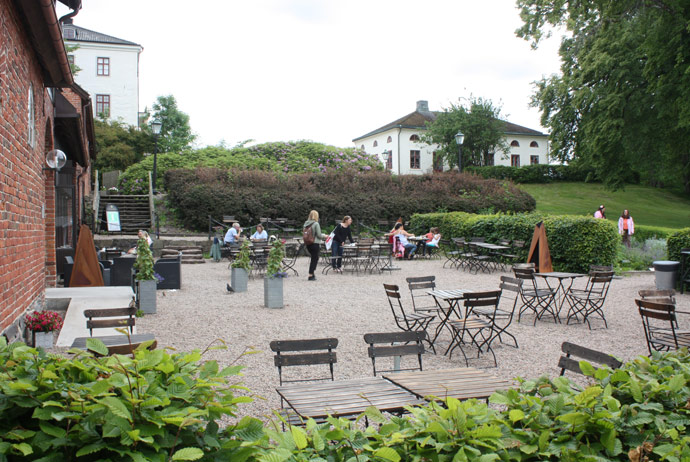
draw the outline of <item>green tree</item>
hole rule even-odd
[[[71,45],[66,42],[64,42],[65,50],[68,56],[68,60],[71,54],[78,49],[79,49],[79,45],[75,44],[76,45]],[[70,61],[70,68],[72,73],[76,78],[76,76],[81,70],[81,68],[75,64],[74,63],[73,61]]]
[[[555,27],[565,27],[568,32],[560,42],[561,75],[550,76],[537,82],[532,104],[542,111],[542,124],[551,128],[552,155],[563,161],[576,161],[596,170],[600,179],[609,187],[619,188],[637,175],[650,184],[678,186],[690,194],[690,29],[690,4],[685,0],[605,0],[601,1],[533,0],[517,0],[524,26],[516,31],[518,36],[531,41],[534,48]]]
[[[178,153],[189,150],[196,137],[192,132],[189,123],[189,115],[179,110],[175,99],[173,95],[159,96],[153,106],[153,120],[159,120],[162,124],[161,132],[158,139],[158,148],[159,152],[174,152]]]
[[[500,119],[500,108],[495,107],[491,101],[480,98],[471,98],[468,110],[460,105],[451,104],[450,108],[444,109],[433,122],[427,122],[427,132],[422,136],[422,140],[429,144],[438,144],[440,156],[451,166],[458,166],[458,146],[455,140],[455,136],[460,130],[465,136],[462,148],[463,166],[486,166],[490,155],[496,153],[508,153],[508,148],[504,140],[504,124]]]
[[[153,151],[153,139],[149,129],[145,127],[141,130],[118,121],[97,119],[94,122],[94,127],[97,155],[93,165],[95,169],[103,172],[113,170],[124,170],[140,161],[144,158],[144,154]]]

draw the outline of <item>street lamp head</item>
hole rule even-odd
[[[154,135],[154,136],[158,136],[160,134],[162,126],[162,123],[158,120],[154,120],[151,124],[151,128]]]
[[[50,169],[58,171],[63,167],[66,163],[67,158],[65,153],[59,149],[55,149],[50,151],[46,154],[46,163]]]
[[[458,132],[455,136],[455,140],[458,145],[460,146],[463,144],[465,135],[460,131],[458,131]]]
[[[384,162],[388,162],[389,158],[390,158],[391,152],[390,150],[384,150],[382,153],[382,155]]]

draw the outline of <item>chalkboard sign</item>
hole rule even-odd
[[[107,204],[105,211],[106,212],[107,230],[110,232],[117,232],[121,231],[119,211],[116,205],[112,204]]]

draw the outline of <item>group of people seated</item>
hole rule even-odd
[[[393,251],[396,257],[410,260],[414,258],[414,255],[418,248],[416,244],[410,242],[409,238],[416,237],[412,234],[407,232],[404,228],[403,223],[399,220],[394,227],[389,233],[389,242],[393,243]],[[426,254],[431,255],[434,249],[438,248],[441,235],[437,227],[432,227],[429,232],[425,234],[422,247],[422,255]]]
[[[239,223],[235,222],[228,230],[224,237],[224,243],[227,245],[234,245],[239,243],[241,237],[242,229]],[[262,224],[258,224],[256,227],[256,231],[251,235],[249,239],[254,242],[268,241],[268,235]]]

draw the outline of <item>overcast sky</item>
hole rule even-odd
[[[83,8],[73,20],[76,25],[140,44],[144,49],[140,56],[140,111],[150,107],[159,95],[173,94],[181,110],[190,115],[190,122],[199,146],[214,145],[223,140],[230,145],[249,138],[259,142],[307,139],[343,147],[352,146],[353,139],[414,111],[416,100],[429,100],[430,110],[439,110],[472,95],[487,98],[502,106],[503,119],[541,131],[538,111],[529,107],[533,81],[559,71],[556,39],[548,40],[536,51],[513,33],[521,24],[514,0],[346,0],[254,0],[250,1],[208,0],[194,2],[175,0],[83,0]],[[59,16],[69,11],[59,3]]]

